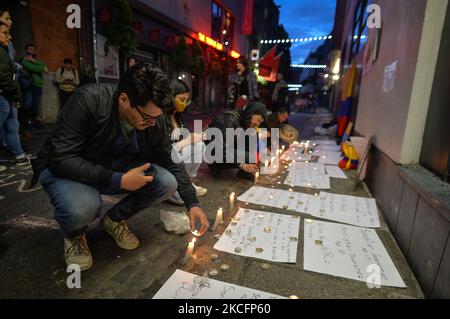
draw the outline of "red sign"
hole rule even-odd
[[[141,21],[133,21],[132,23],[132,27],[137,34],[141,34],[143,30],[143,22]]]
[[[241,31],[242,35],[251,35],[253,32],[253,18],[254,4],[254,0],[244,0],[243,3],[243,10],[242,25],[242,29]]]
[[[155,30],[150,30],[149,33],[149,38],[150,42],[159,42],[161,38],[160,31],[159,29],[153,29]]]
[[[175,37],[173,36],[166,36],[165,39],[165,46],[166,48],[171,49],[175,48]]]

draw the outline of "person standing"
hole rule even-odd
[[[22,60],[22,64],[27,71],[31,74],[32,78],[32,85],[31,89],[24,93],[24,106],[29,115],[34,123],[39,126],[43,124],[43,121],[41,117],[41,108],[43,91],[44,81],[44,74],[49,72],[46,65],[43,61],[37,59],[37,54],[35,45],[29,43],[26,47],[26,52],[25,56]]]
[[[253,102],[258,100],[260,96],[258,90],[258,84],[256,74],[250,70],[249,62],[246,57],[242,56],[237,59],[237,72],[230,76],[229,82],[228,95],[228,107],[233,109],[236,108],[239,110],[243,109],[245,105]]]
[[[9,26],[0,20],[0,126],[3,130],[4,141],[14,156],[16,161],[17,166],[29,166],[32,156],[28,155],[24,152],[20,142],[19,131],[19,125],[17,115],[17,110],[20,106],[21,98],[14,67],[8,53],[8,48],[10,41],[10,30]]]
[[[61,110],[65,105],[67,101],[80,83],[78,72],[74,69],[72,60],[67,57],[64,61],[64,66],[61,67],[56,71],[55,80],[59,87],[60,105]]]
[[[278,73],[277,76],[277,82],[276,82],[272,96],[272,112],[275,113],[277,112],[279,108],[285,108],[286,106],[288,94],[288,84],[284,81],[282,73]]]

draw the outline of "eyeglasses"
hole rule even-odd
[[[135,107],[135,108],[141,116],[143,121],[147,123],[148,123],[153,120],[156,120],[162,116],[162,114],[161,114],[157,116],[152,116],[145,113],[140,110],[139,107]]]
[[[193,102],[188,98],[183,97],[179,98],[180,97],[176,98],[181,101],[181,102],[186,104],[186,106],[188,106]]]

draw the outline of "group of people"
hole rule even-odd
[[[32,164],[33,172],[32,186],[38,182],[42,185],[55,209],[55,219],[59,224],[64,240],[65,261],[68,265],[77,264],[82,271],[92,267],[93,260],[86,237],[87,226],[100,215],[102,203],[101,195],[128,195],[106,213],[101,224],[121,249],[134,250],[140,245],[139,240],[128,227],[127,221],[141,211],[158,202],[167,201],[184,206],[188,209],[192,231],[197,230],[200,237],[208,230],[209,224],[198,198],[207,194],[208,190],[193,183],[201,164],[207,144],[213,142],[203,133],[190,133],[188,139],[183,132],[184,127],[183,114],[191,103],[189,86],[181,80],[170,81],[158,67],[138,62],[131,64],[120,80],[118,86],[113,84],[92,84],[79,86],[81,81],[70,59],[64,60],[64,66],[57,70],[55,80],[59,87],[62,106],[57,125],[35,158],[24,153],[20,145],[19,128],[17,109],[31,100],[40,100],[42,96],[43,74],[48,71],[44,63],[36,59],[35,46],[29,45],[20,67],[16,66],[10,54],[12,21],[7,11],[0,11],[0,128],[4,133],[4,140],[11,149],[18,163],[24,162]],[[237,109],[219,114],[208,127],[219,129],[226,138],[226,129],[251,128],[269,127],[269,120],[265,105],[256,101],[254,73],[245,73],[245,61],[238,62],[238,86],[234,96],[238,99],[244,95],[248,96]],[[233,143],[236,153],[244,153],[244,161],[221,161],[208,163],[212,176],[218,179],[223,170],[238,169],[238,177],[251,180],[260,167],[247,149],[238,149],[238,143]],[[26,68],[32,78],[29,96],[20,90],[18,68]],[[278,114],[271,119],[272,126],[283,117]],[[222,143],[229,143],[225,138]]]
[[[130,250],[139,247],[139,240],[128,227],[127,222],[134,215],[153,204],[167,200],[179,205],[183,205],[188,209],[192,231],[197,230],[201,237],[210,226],[197,197],[206,195],[207,189],[193,184],[192,179],[196,177],[208,141],[205,134],[193,133],[187,138],[181,136],[184,127],[183,114],[190,104],[190,91],[188,85],[180,80],[169,81],[166,75],[157,67],[146,64],[135,64],[123,75],[118,86],[111,84],[93,84],[77,88],[62,110],[58,124],[33,163],[34,176],[33,183],[40,182],[47,193],[55,209],[55,218],[59,224],[64,237],[65,257],[67,264],[78,264],[81,270],[89,270],[93,262],[85,234],[89,224],[99,216],[102,203],[100,194],[116,195],[123,194],[128,195],[108,211],[102,220],[103,227],[114,239],[119,247]],[[267,110],[261,102],[251,102],[240,110],[225,112],[217,116],[209,126],[224,131],[230,128],[258,128],[268,123]],[[251,179],[260,167],[247,155],[243,163],[208,163],[213,177],[218,178],[222,170],[237,168],[239,177]]]
[[[13,24],[11,16],[8,10],[0,7],[0,139],[2,146],[6,148],[14,157],[17,165],[22,166],[30,165],[31,155],[25,153],[22,147],[19,132],[18,109],[30,109],[37,121],[41,119],[33,106],[36,100],[39,100],[42,96],[42,86],[43,82],[36,72],[32,73],[33,77],[28,84],[27,90],[21,90],[22,84],[19,86],[21,75],[28,72],[25,67],[35,70],[39,67],[42,72],[46,71],[46,67],[40,61],[36,60],[35,52],[33,46],[29,45],[25,57],[21,60],[21,64],[14,62],[14,49],[12,45],[10,32]]]
[[[47,64],[37,58],[37,53],[35,45],[31,44],[26,45],[24,56],[17,57],[12,41],[11,32],[13,21],[8,9],[0,6],[0,139],[1,147],[14,156],[17,166],[30,166],[30,162],[35,156],[24,152],[21,141],[29,139],[30,135],[27,130],[30,126],[41,127],[43,123],[41,112],[44,82],[44,77],[48,72]],[[81,79],[70,58],[65,58],[63,66],[56,71],[54,84],[58,87],[61,107],[65,105],[69,97],[78,86],[95,82],[92,76],[93,72],[87,67]]]

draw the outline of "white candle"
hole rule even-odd
[[[230,197],[230,201],[229,210],[230,212],[234,210],[235,206],[234,207],[235,203],[235,193],[233,193],[235,192],[231,193]]]
[[[213,232],[219,225],[220,224],[224,223],[223,222],[222,215],[223,217],[223,211],[221,207],[217,212],[216,218],[215,221],[213,228]]]
[[[260,173],[258,171],[255,175],[254,185],[255,183],[255,186],[258,182]]]
[[[185,257],[186,260],[192,258],[193,256],[194,247],[195,247],[196,238],[193,238],[191,242],[188,245],[188,246]]]
[[[270,166],[271,164],[271,166],[275,164],[276,159],[275,155],[274,157],[272,157],[271,162]]]
[[[265,162],[265,168],[268,168],[269,166],[269,162],[267,159]]]

